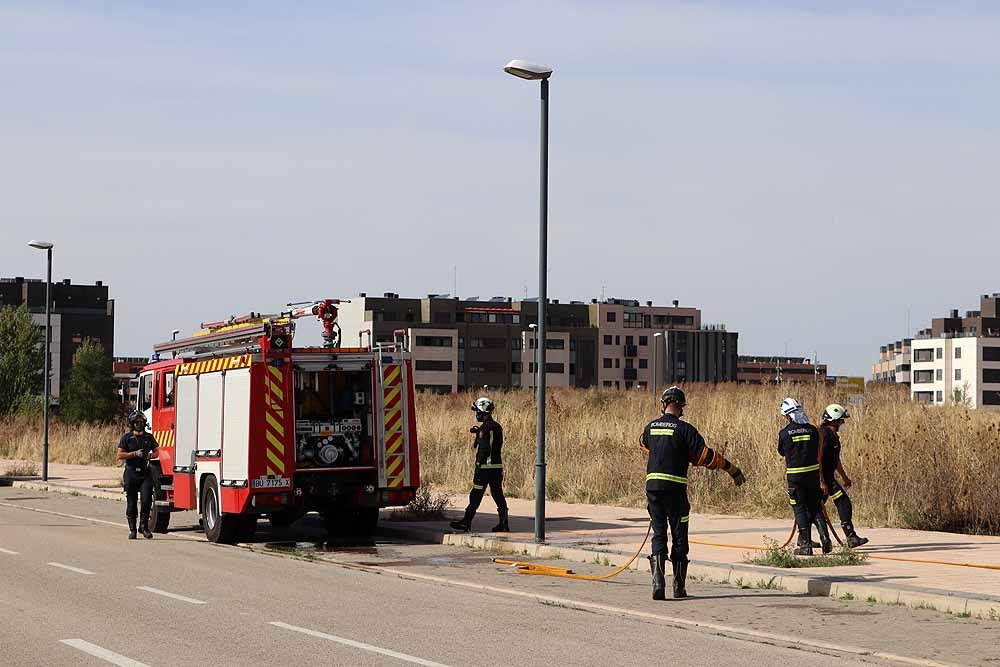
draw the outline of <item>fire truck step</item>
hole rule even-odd
[[[167,484],[162,484],[158,487],[162,490],[167,491],[173,491],[174,489],[173,485]]]
[[[172,507],[172,501],[164,500],[156,500],[155,502],[154,500],[154,505],[158,507]]]

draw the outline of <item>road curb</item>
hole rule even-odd
[[[42,491],[110,500],[119,501],[124,501],[124,494],[121,492],[106,491],[98,489],[45,482],[38,482],[25,480],[0,480],[0,485],[7,485],[17,488]],[[4,483],[7,481],[11,482],[8,484]]]
[[[935,610],[952,614],[1000,620],[1000,599],[989,596],[978,596],[963,592],[937,591],[891,584],[875,584],[859,578],[811,575],[806,573],[759,566],[710,562],[692,560],[688,571],[691,578],[758,589],[777,589],[814,596],[857,600]],[[424,526],[409,526],[402,522],[381,521],[378,527],[381,534],[424,542],[468,547],[539,559],[555,558],[590,564],[596,563],[610,567],[622,567],[632,555],[610,550],[516,541],[494,536],[484,536],[473,533],[453,533]],[[648,561],[640,556],[628,569],[649,572]]]

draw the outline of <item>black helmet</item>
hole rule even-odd
[[[671,403],[676,403],[682,406],[686,405],[686,398],[684,393],[678,386],[671,386],[662,393],[661,398],[661,404],[668,405]]]
[[[128,425],[131,426],[137,421],[141,420],[145,426],[147,421],[144,413],[140,411],[136,410],[131,412],[128,419]]]

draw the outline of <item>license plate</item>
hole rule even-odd
[[[289,478],[279,477],[275,477],[269,478],[264,477],[252,480],[252,488],[280,488],[289,487],[291,484]]]

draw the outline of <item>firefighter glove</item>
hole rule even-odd
[[[740,486],[746,482],[746,479],[741,469],[734,466],[734,468],[730,474],[736,486]]]
[[[137,458],[143,458],[147,455],[146,454],[144,450],[140,449],[141,450],[136,450],[134,453]]]

